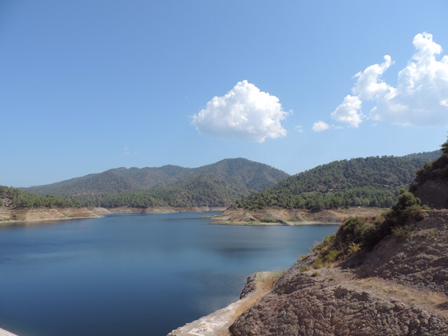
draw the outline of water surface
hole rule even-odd
[[[111,215],[103,218],[0,227],[0,327],[24,336],[165,335],[173,329],[223,307],[237,299],[247,276],[258,271],[278,271],[287,268],[302,254],[308,252],[313,243],[334,232],[338,226],[326,225],[291,227],[277,226],[232,226],[208,225],[203,213],[183,213],[179,214],[139,214]]]

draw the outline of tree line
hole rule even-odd
[[[393,205],[402,187],[406,187],[414,180],[415,172],[427,162],[437,159],[440,155],[439,151],[429,153],[415,154],[403,157],[383,156],[336,161],[293,176],[264,191],[252,194],[235,202],[232,207],[250,209],[260,209],[271,206],[276,206],[291,209],[307,209],[311,210],[330,209],[355,206],[380,207],[389,207]]]
[[[58,196],[53,195],[41,196],[23,191],[16,188],[8,187],[4,186],[0,186],[0,196],[1,200],[0,206],[6,204],[5,199],[9,199],[12,207],[21,208],[30,208],[45,207],[49,208],[58,207],[75,207],[80,206],[77,202]]]

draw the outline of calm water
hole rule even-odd
[[[0,326],[22,336],[166,335],[171,330],[220,308],[237,299],[247,276],[257,271],[270,270],[282,270],[290,266],[302,254],[308,252],[313,243],[334,232],[337,225],[290,227],[275,226],[263,227],[204,225],[209,221],[203,218],[204,214],[182,214],[161,215],[113,215],[98,219],[86,219],[26,226],[0,227]]]

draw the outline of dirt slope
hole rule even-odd
[[[447,286],[448,252],[446,248],[448,240],[448,211],[432,211],[427,214],[424,219],[418,222],[419,230],[412,232],[407,239],[400,241],[394,236],[387,237],[376,246],[374,250],[363,257],[352,258],[342,264],[315,270],[311,267],[316,257],[312,255],[289,268],[277,282],[273,291],[265,296],[260,302],[242,314],[229,329],[233,335],[448,335],[448,293]]]

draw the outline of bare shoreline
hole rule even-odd
[[[280,221],[272,222],[264,222],[260,221],[250,222],[244,222],[224,221],[219,219],[215,219],[212,217],[212,221],[207,224],[211,225],[215,225],[238,226],[295,226],[318,225],[339,225],[341,222],[323,222],[307,220],[301,221],[290,221],[284,222]]]
[[[378,215],[387,210],[382,208],[368,208],[356,207],[344,209],[323,210],[315,213],[311,213],[304,210],[295,209],[291,210],[279,208],[268,208],[261,210],[230,209],[214,207],[165,207],[137,208],[121,207],[108,209],[98,207],[96,208],[34,208],[28,209],[8,210],[4,208],[0,210],[0,226],[4,226],[18,224],[27,224],[76,219],[100,218],[108,214],[144,213],[151,214],[185,213],[188,212],[220,212],[220,214],[215,216],[210,216],[210,220],[209,225],[254,226],[291,226],[314,225],[341,224],[347,217],[353,216],[373,217]]]
[[[113,214],[141,213],[154,214],[183,213],[181,212],[201,212],[224,211],[226,208],[206,207],[176,208],[172,207],[155,207],[142,209],[140,208],[131,208],[127,207],[113,208],[108,209],[99,207],[93,208],[51,208],[36,208],[16,209],[10,210],[3,207],[0,211],[0,226],[5,226],[23,224],[36,224],[48,222],[53,222],[77,219],[87,219],[104,217],[104,215]]]
[[[381,208],[355,207],[340,209],[326,209],[316,212],[312,212],[301,209],[288,209],[272,207],[270,208],[250,210],[238,208],[239,209],[227,209],[218,215],[213,217],[212,225],[239,225],[262,226],[276,225],[289,226],[314,225],[339,224],[349,217],[358,216],[367,218],[375,217],[388,210]]]

